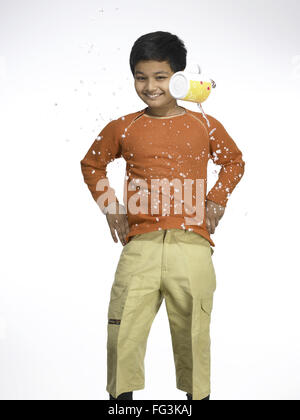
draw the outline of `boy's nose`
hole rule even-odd
[[[155,82],[148,82],[146,85],[145,91],[150,94],[155,94],[157,91],[157,89],[155,85]]]

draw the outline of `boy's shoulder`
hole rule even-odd
[[[145,109],[144,109],[124,115],[121,116],[115,119],[115,120],[118,125],[122,125],[122,124],[126,125],[128,123],[132,122],[135,118],[144,113]]]
[[[114,133],[114,135],[119,134],[125,130],[136,118],[144,112],[144,110],[140,110],[135,112],[124,115],[122,115],[119,117],[111,118],[109,122],[102,128],[102,131],[104,132]]]
[[[143,114],[144,113],[144,109],[138,111],[116,117],[115,118],[110,120],[106,127],[112,128],[118,132],[121,131],[123,132],[127,127],[131,125],[131,124],[138,116]]]
[[[200,111],[193,111],[189,110],[189,113],[196,119],[197,119],[203,123],[210,133],[212,129],[214,130],[218,128],[219,129],[224,129],[224,127],[222,123],[215,117],[205,112],[203,113]]]
[[[195,123],[196,124],[198,124],[205,128],[206,132],[209,134],[211,127],[215,122],[216,121],[215,118],[210,115],[206,113],[202,113],[201,111],[197,111],[189,110],[190,109],[187,110],[190,117]]]
[[[207,117],[210,120],[215,121],[216,119],[211,115],[205,112],[203,113],[200,111],[198,111],[188,110],[189,113],[195,117],[201,120],[201,121],[205,121]]]

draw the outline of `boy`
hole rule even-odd
[[[245,163],[241,152],[220,122],[211,116],[192,111],[177,105],[177,101],[170,95],[168,87],[170,78],[174,73],[185,69],[187,52],[183,43],[178,37],[167,32],[158,31],[141,36],[133,45],[130,56],[130,64],[137,94],[148,106],[144,109],[112,121],[104,127],[81,162],[84,179],[101,210],[106,216],[113,240],[117,242],[116,231],[124,247],[115,273],[108,311],[107,368],[107,390],[111,399],[132,399],[133,390],[143,389],[145,384],[144,371],[144,360],[147,340],[151,325],[164,298],[169,319],[176,372],[177,388],[187,393],[188,399],[210,400],[210,323],[214,292],[216,288],[216,276],[211,256],[215,245],[210,237],[224,213],[228,198],[243,175]],[[126,161],[126,177],[124,185],[124,202],[128,209],[120,204],[106,177],[106,165],[122,155]],[[209,158],[221,166],[217,182],[206,197],[207,166]],[[190,218],[196,206],[197,218]],[[184,188],[184,201],[180,194]]]

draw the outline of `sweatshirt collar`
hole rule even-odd
[[[159,119],[168,119],[175,118],[186,115],[188,111],[186,108],[182,107],[180,107],[184,109],[184,112],[180,114],[178,114],[171,116],[162,117],[154,116],[146,114],[146,110],[149,108],[147,106],[143,111],[143,115],[148,118]]]

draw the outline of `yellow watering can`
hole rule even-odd
[[[215,83],[212,79],[208,79],[205,75],[200,74],[200,68],[198,64],[199,73],[194,73],[183,71],[175,72],[170,79],[169,86],[169,90],[171,95],[176,99],[193,102],[200,104],[206,100],[211,93],[212,89],[216,87]]]

